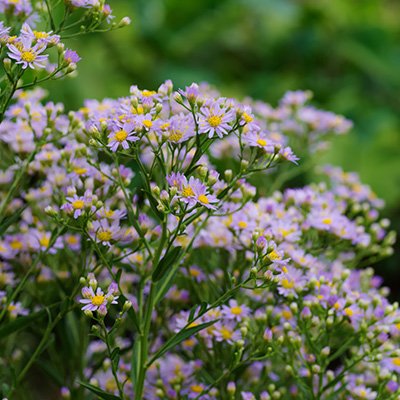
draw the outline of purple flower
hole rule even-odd
[[[83,299],[80,299],[80,303],[85,304],[85,306],[81,309],[83,310],[87,310],[94,311],[98,310],[99,307],[104,304],[106,305],[107,303],[106,297],[102,291],[100,287],[98,287],[96,293],[94,291],[92,287],[83,287],[82,290]]]
[[[237,301],[233,299],[232,298],[229,302],[229,306],[223,305],[222,308],[222,313],[226,318],[230,319],[234,319],[239,322],[245,317],[249,317],[251,314],[251,309],[248,307],[244,305],[238,305]]]
[[[199,91],[199,87],[196,83],[192,83],[190,87],[185,86],[185,91],[181,89],[178,90],[178,91],[182,96],[186,97],[189,102],[194,103],[197,99],[200,93]]]
[[[225,136],[231,128],[228,122],[232,122],[235,118],[233,110],[228,111],[228,107],[221,107],[220,102],[224,99],[220,99],[216,101],[209,106],[203,106],[200,111],[198,125],[199,123],[199,133],[208,133],[209,138],[213,137],[215,133],[221,139],[225,133]]]
[[[32,29],[27,23],[24,23],[21,30],[22,37],[25,37],[37,43],[45,46],[52,45],[56,45],[60,40],[60,36],[58,35],[51,35],[53,31],[48,32],[44,32],[33,30]]]
[[[35,44],[35,46],[31,48],[31,40],[26,37],[22,37],[18,43],[12,44],[7,44],[8,49],[9,47],[10,52],[8,53],[9,57],[17,61],[16,64],[22,64],[22,68],[26,69],[28,66],[34,70],[35,66],[43,69],[45,65],[39,64],[48,58],[48,55],[39,55],[46,50],[46,46],[40,43]]]
[[[128,141],[133,142],[139,140],[138,136],[134,136],[135,131],[134,130],[134,124],[129,122],[123,124],[121,128],[116,127],[115,131],[109,134],[107,138],[111,139],[107,145],[111,150],[112,152],[116,152],[120,145],[126,150],[129,149],[129,145]]]
[[[66,63],[71,64],[71,63],[75,64],[81,60],[81,57],[74,51],[70,49],[67,49],[64,53],[64,61],[65,59]]]

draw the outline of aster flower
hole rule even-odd
[[[242,321],[242,318],[249,317],[251,314],[251,309],[248,307],[244,305],[238,305],[237,301],[233,299],[232,298],[229,302],[229,306],[223,305],[222,308],[222,315],[228,319],[234,319],[239,322]]]
[[[274,151],[275,142],[269,139],[265,133],[261,132],[256,132],[252,131],[242,136],[243,141],[244,143],[248,143],[250,147],[256,147],[264,149],[267,153],[273,154],[275,150]]]
[[[225,341],[230,344],[234,344],[236,341],[241,339],[241,331],[236,329],[236,322],[227,320],[229,321],[219,321],[213,325],[214,329],[213,334],[214,332],[215,340],[220,342]]]
[[[11,302],[8,307],[8,311],[11,319],[15,319],[18,315],[27,315],[29,314],[29,310],[22,307],[22,306],[21,302],[16,302],[18,303]]]
[[[82,59],[77,53],[77,52],[70,49],[66,49],[66,50],[64,53],[64,59],[67,64],[75,64],[81,60]]]
[[[39,44],[47,46],[52,45],[56,45],[60,40],[60,36],[56,34],[52,35],[53,31],[45,32],[38,31],[34,30],[26,23],[24,23],[22,27],[21,32],[22,36],[27,38]]]
[[[107,303],[106,296],[99,286],[97,289],[95,293],[92,287],[87,287],[82,288],[82,293],[83,299],[80,299],[79,302],[86,305],[81,309],[83,310],[87,310],[94,311],[98,310],[100,306],[104,304],[105,306]]]
[[[90,191],[86,191],[84,196],[78,196],[75,194],[71,197],[67,197],[66,200],[70,202],[63,204],[60,209],[65,211],[66,213],[71,214],[73,213],[74,219],[76,219],[82,215],[82,210],[86,208],[91,210],[91,212],[95,212],[96,208],[92,203],[92,196]]]
[[[118,127],[112,132],[108,135],[110,141],[107,145],[111,150],[112,152],[116,152],[119,147],[122,146],[122,148],[126,150],[129,149],[129,142],[134,142],[139,140],[138,136],[134,136],[135,132],[135,125],[132,123],[124,123],[120,128]]]
[[[126,229],[122,229],[119,225],[119,221],[113,221],[111,225],[109,223],[107,219],[103,219],[99,221],[93,221],[93,229],[89,232],[95,237],[96,241],[100,242],[104,245],[108,245],[111,246],[111,241],[117,241],[123,238],[124,234],[126,233]]]
[[[220,105],[221,101],[216,101],[208,106],[204,105],[200,110],[201,112],[198,116],[199,133],[208,133],[208,137],[211,138],[216,134],[221,139],[225,133],[225,136],[232,127],[228,124],[236,118],[233,111],[228,109],[228,107]]]
[[[292,162],[297,165],[299,164],[297,162],[299,159],[293,152],[290,147],[283,147],[279,152],[279,154],[282,158]]]
[[[192,83],[189,87],[187,86],[185,86],[185,90],[179,89],[178,92],[179,93],[189,101],[189,103],[190,103],[194,104],[199,96],[200,94],[199,87],[196,83]]]
[[[29,66],[31,69],[35,69],[35,67],[44,68],[44,65],[40,63],[44,61],[48,58],[48,55],[41,55],[42,52],[46,50],[46,46],[40,43],[36,43],[32,48],[31,45],[31,40],[26,37],[22,37],[18,43],[14,44],[6,44],[10,51],[8,54],[9,57],[17,61],[16,64],[22,64],[22,68],[25,69]]]

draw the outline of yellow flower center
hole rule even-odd
[[[259,144],[261,146],[265,146],[267,145],[267,141],[263,139],[259,139],[257,140],[257,144]]]
[[[66,238],[67,243],[71,244],[75,244],[78,243],[78,238],[74,236],[71,236]]]
[[[82,200],[78,200],[73,203],[72,204],[75,209],[82,209],[84,206],[84,202]]]
[[[46,238],[48,237],[44,237],[40,239],[39,242],[41,246],[48,247],[50,242],[50,239]]]
[[[109,218],[113,216],[114,215],[114,211],[112,210],[106,211],[108,210],[104,210],[104,212],[105,216]]]
[[[41,32],[34,30],[33,32],[36,39],[43,39],[48,37],[48,34],[45,32]]]
[[[77,168],[79,169],[75,169],[74,172],[78,175],[82,175],[86,173],[87,171],[87,169],[81,168]]]
[[[346,315],[350,317],[355,313],[349,308],[346,308],[345,311]]]
[[[242,313],[242,309],[241,308],[237,306],[238,307],[233,307],[231,310],[231,312],[235,315],[240,315]]]
[[[232,332],[227,329],[224,326],[220,331],[221,334],[224,340],[232,338]]]
[[[176,130],[173,130],[170,136],[169,137],[169,141],[177,143],[183,136],[183,135],[180,131]]]
[[[206,195],[199,195],[199,198],[198,198],[201,203],[208,204],[209,202],[209,201]]]
[[[123,142],[127,137],[128,135],[126,131],[122,130],[118,132],[117,132],[114,137],[115,140],[119,142]]]
[[[200,393],[204,390],[203,389],[200,385],[192,385],[191,387],[191,391],[196,393]]]
[[[215,128],[216,127],[221,124],[222,118],[222,117],[212,115],[212,116],[208,118],[208,122],[210,126]]]
[[[245,228],[247,227],[247,223],[244,221],[239,221],[238,226],[241,228]]]
[[[338,309],[339,311],[340,305],[337,301],[334,305],[334,307],[337,311]]]
[[[287,289],[292,289],[294,286],[295,282],[292,278],[292,281],[290,281],[285,277],[283,277],[281,281],[282,286]]]
[[[194,195],[194,193],[191,187],[189,186],[188,186],[184,188],[181,193],[183,197],[195,196]]]
[[[193,277],[198,277],[200,275],[200,271],[199,271],[196,269],[190,268],[190,275],[195,276]]]
[[[143,123],[144,126],[149,129],[153,126],[153,122],[149,120],[144,120]]]
[[[246,123],[251,123],[253,120],[253,118],[246,113],[243,113],[243,119],[244,119]]]
[[[396,366],[400,366],[400,358],[393,358],[392,361],[392,363]]]
[[[292,318],[292,313],[289,311],[283,311],[282,314],[284,318],[288,320],[288,319]]]
[[[102,231],[97,233],[97,236],[100,241],[110,241],[112,238],[112,233],[108,230],[106,231]]]
[[[9,243],[12,248],[15,249],[21,249],[23,246],[21,242],[17,240],[16,240],[14,241],[13,241]]]
[[[35,54],[30,51],[24,51],[26,52],[22,52],[21,57],[22,60],[29,63],[34,61],[36,57],[36,54]]]
[[[153,95],[157,93],[154,91],[145,90],[141,91],[141,92],[144,97],[151,97],[149,96]]]
[[[272,252],[268,254],[268,258],[271,260],[281,260],[282,258],[281,254],[277,252],[275,250],[273,251]]]
[[[332,223],[333,222],[332,219],[328,218],[326,218],[322,220],[323,223],[328,225]]]
[[[101,295],[96,295],[96,296],[92,298],[92,304],[96,306],[99,306],[104,303],[105,297]]]

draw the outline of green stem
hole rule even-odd
[[[110,336],[104,323],[104,319],[103,321],[102,319],[100,323],[103,328],[105,337],[105,342],[107,347],[107,351],[110,358],[111,363],[112,373],[113,375],[118,389],[119,395],[121,399],[122,400],[124,399],[123,388],[120,383],[117,374],[117,370],[118,366],[116,367],[111,357],[112,352],[110,342]]]
[[[151,283],[150,292],[147,299],[147,305],[144,317],[143,329],[141,331],[139,336],[140,356],[140,367],[138,370],[137,385],[135,389],[135,400],[141,399],[142,397],[147,369],[148,347],[148,340],[150,331],[151,319],[154,308],[155,302],[156,283],[152,279]],[[159,244],[152,263],[154,269],[158,265],[167,237],[167,224],[165,216],[162,225],[162,232]]]

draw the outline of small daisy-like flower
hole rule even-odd
[[[279,153],[281,157],[298,165],[297,161],[300,159],[293,153],[293,152],[290,147],[283,147],[279,152]]]
[[[196,83],[192,83],[190,87],[185,86],[185,91],[181,89],[178,90],[179,93],[183,96],[191,103],[197,102],[196,101],[200,93],[199,91],[199,87]]]
[[[18,43],[12,44],[6,44],[10,51],[8,54],[9,57],[17,61],[16,64],[22,64],[22,68],[25,69],[29,67],[33,69],[36,67],[41,68],[46,67],[40,63],[44,61],[48,58],[48,55],[41,55],[42,52],[46,50],[46,46],[40,43],[36,43],[32,48],[31,45],[31,40],[27,37],[22,37]]]
[[[60,209],[64,210],[67,214],[71,214],[73,213],[75,219],[82,215],[82,210],[89,207],[92,208],[92,211],[95,211],[96,207],[92,206],[92,199],[88,192],[84,194],[86,195],[82,196],[78,196],[75,194],[71,197],[67,197],[66,200],[70,202],[69,203],[63,204]]]
[[[21,32],[22,36],[26,37],[33,41],[42,45],[56,45],[60,40],[60,36],[58,35],[52,35],[53,31],[47,32],[37,31],[32,29],[28,24],[24,23],[22,27]]]
[[[107,304],[106,296],[99,286],[97,289],[95,293],[92,287],[87,287],[87,286],[83,288],[82,289],[82,293],[83,299],[80,299],[80,303],[85,304],[85,305],[82,309],[82,310],[86,310],[95,311],[103,304]]]
[[[241,339],[241,334],[240,330],[235,330],[236,326],[236,323],[232,321],[227,321],[226,323],[222,323],[221,320],[214,325],[215,330],[213,332],[216,340],[221,342],[222,341],[226,341],[230,344],[232,344],[237,341]]]
[[[119,225],[119,221],[115,221],[110,225],[107,219],[103,219],[99,221],[93,221],[93,231],[90,232],[94,234],[97,241],[102,243],[104,245],[111,245],[110,241],[117,241],[123,238],[126,232],[126,229],[121,229]]]
[[[239,322],[241,321],[243,317],[247,317],[250,316],[251,309],[248,307],[244,305],[238,305],[237,301],[233,299],[232,298],[229,302],[229,306],[223,305],[222,308],[222,313],[226,318],[230,319],[234,319]]]
[[[207,192],[207,188],[205,185],[201,184],[200,185],[194,186],[193,189],[194,195],[197,201],[198,202],[202,205],[209,209],[214,209],[215,211],[216,207],[210,203],[216,203],[220,200],[214,195],[212,195]]]
[[[243,135],[243,142],[247,143],[252,147],[258,147],[263,149],[268,153],[274,154],[274,148],[275,142],[271,140],[263,133],[262,132],[258,133],[253,131],[254,132],[250,132],[246,135]]]
[[[122,146],[122,148],[126,150],[129,149],[129,142],[133,142],[139,140],[138,136],[134,136],[134,124],[128,122],[123,124],[121,128],[117,127],[114,132],[110,133],[108,137],[110,141],[107,145],[111,150],[112,152],[116,152],[119,147]]]
[[[215,102],[208,107],[204,105],[201,109],[201,114],[199,114],[199,133],[208,133],[208,137],[211,138],[216,134],[221,139],[225,133],[225,136],[232,127],[228,124],[233,121],[235,117],[234,112],[231,110],[228,111],[228,107],[221,107],[219,102]]]
[[[27,315],[29,314],[29,310],[22,307],[22,306],[21,302],[16,302],[18,303],[11,302],[9,306],[8,307],[8,311],[11,319],[15,319],[18,315]]]
[[[75,64],[81,60],[81,57],[74,51],[70,49],[67,49],[64,53],[64,59],[66,63],[71,64],[71,63]]]

